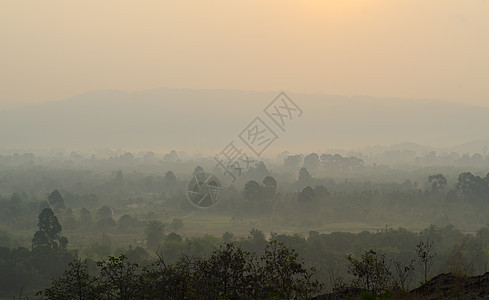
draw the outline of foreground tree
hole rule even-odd
[[[401,289],[401,291],[406,291],[407,283],[408,285],[409,281],[414,274],[415,269],[413,264],[414,264],[414,259],[406,262],[398,261],[393,261],[393,264],[395,271],[394,275],[395,279],[395,285],[399,286]]]
[[[263,181],[262,183],[263,183],[265,187],[268,192],[268,194],[273,195],[276,191],[278,184],[274,177],[270,176],[266,176]]]
[[[88,275],[86,262],[74,261],[64,275],[52,281],[52,286],[38,293],[48,299],[231,299],[235,298],[254,299],[308,299],[318,293],[321,286],[318,282],[311,279],[315,270],[305,268],[295,251],[276,241],[271,241],[267,246],[264,254],[259,261],[255,255],[245,251],[233,243],[228,243],[217,249],[208,258],[183,256],[175,265],[167,265],[161,255],[158,261],[144,268],[140,269],[137,264],[130,263],[124,255],[117,257],[110,257],[107,261],[97,262],[99,275],[94,277]]]
[[[418,257],[418,262],[422,268],[423,272],[424,279],[424,283],[428,282],[428,274],[430,270],[433,263],[433,260],[436,255],[433,248],[434,244],[433,240],[428,237],[424,237],[416,246],[416,254]]]
[[[304,167],[299,170],[298,182],[302,185],[305,185],[310,184],[312,180],[312,176],[311,175],[307,169],[307,168]]]
[[[364,287],[366,291],[370,292],[375,296],[381,296],[387,291],[390,286],[391,273],[387,267],[385,261],[385,256],[382,254],[378,254],[375,250],[371,249],[366,251],[362,254],[361,259],[354,258],[350,253],[347,257],[349,264],[349,271],[355,278],[353,283],[356,286]]]
[[[316,281],[311,279],[316,269],[312,268],[308,269],[304,267],[302,262],[297,253],[294,249],[288,248],[282,243],[272,239],[265,248],[265,252],[261,259],[262,265],[260,268],[259,280],[263,281],[263,293],[260,298],[299,299],[308,299],[319,291],[322,286]]]
[[[297,199],[298,202],[304,204],[311,203],[315,202],[316,198],[315,192],[314,191],[310,186],[306,186],[301,192],[299,192]]]
[[[140,292],[139,290],[140,286],[136,279],[137,277],[138,265],[128,261],[124,254],[117,257],[110,256],[106,261],[97,262],[97,265],[100,269],[100,275],[98,278],[98,285],[97,289],[101,294],[105,295],[104,299],[137,299]]]
[[[66,270],[62,276],[56,279],[53,279],[51,287],[37,293],[37,295],[49,299],[96,299],[98,295],[95,286],[97,279],[89,274],[88,269],[88,262],[77,259],[69,263],[69,269]]]

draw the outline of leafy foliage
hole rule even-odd
[[[37,293],[38,296],[43,296],[49,299],[95,299],[99,293],[95,287],[96,280],[98,279],[88,273],[88,262],[77,259],[69,263],[69,269],[66,270],[62,276],[56,279],[53,279],[51,287]]]
[[[354,258],[351,254],[347,256],[349,263],[349,272],[356,278],[353,282],[354,285],[359,285],[365,288],[366,291],[370,292],[374,295],[382,295],[387,292],[388,289],[391,285],[391,273],[386,265],[384,254],[378,254],[375,250],[371,249],[362,254],[361,259]]]
[[[435,175],[430,175],[428,179],[432,186],[432,191],[437,192],[442,191],[445,187],[447,184],[447,179],[441,174],[437,174]]]
[[[297,298],[309,298],[319,292],[321,285],[316,281],[311,279],[315,270],[304,268],[296,252],[273,240],[268,245],[263,256],[258,260],[255,256],[232,243],[228,243],[215,250],[208,258],[183,256],[175,265],[167,265],[162,257],[156,262],[142,269],[136,264],[129,262],[124,255],[117,257],[109,257],[107,261],[97,262],[99,275],[92,277],[87,271],[87,263],[76,260],[70,264],[70,268],[59,278],[53,279],[51,287],[37,293],[49,299],[86,299],[139,299],[227,299],[241,297],[257,299],[270,298],[290,299]]]
[[[54,190],[48,197],[49,204],[54,208],[54,211],[58,212],[65,208],[64,201],[61,195],[58,190]]]

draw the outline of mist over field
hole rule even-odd
[[[63,100],[42,103],[0,113],[0,132],[4,142],[0,150],[0,240],[2,277],[0,295],[5,298],[20,292],[39,298],[79,297],[83,299],[120,297],[185,298],[197,289],[212,299],[219,293],[255,298],[326,295],[343,297],[386,296],[387,290],[399,287],[394,297],[424,296],[432,293],[429,287],[450,280],[483,280],[476,275],[486,272],[487,263],[489,204],[489,142],[483,129],[489,108],[432,100],[384,99],[362,96],[351,97],[314,94],[220,90],[160,89],[137,92],[94,91]],[[287,123],[275,123],[263,110],[268,107],[276,108]],[[292,278],[285,289],[276,285],[276,277],[285,272]],[[361,282],[365,276],[377,276],[375,288]],[[458,294],[471,294],[481,292],[476,288],[467,288]],[[227,272],[235,272],[235,281],[228,282]],[[121,278],[107,277],[121,269]],[[127,288],[117,287],[119,280],[125,280]],[[449,272],[448,278],[434,275]],[[255,123],[258,116],[266,125]],[[289,117],[286,107],[294,107]],[[159,276],[162,281],[147,280]]]

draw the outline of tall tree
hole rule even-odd
[[[382,254],[378,254],[375,250],[371,249],[366,251],[362,254],[361,259],[354,258],[350,253],[347,257],[349,264],[349,271],[355,278],[352,284],[362,286],[369,292],[373,293],[374,297],[381,296],[387,290],[390,285],[391,272],[389,270],[385,261],[385,256]]]
[[[273,192],[275,192],[278,184],[277,185],[277,181],[271,176],[266,176],[263,181],[264,186],[269,189],[273,190]]]
[[[263,298],[286,299],[309,299],[321,289],[321,284],[311,278],[316,269],[312,268],[304,268],[302,260],[294,249],[288,248],[283,244],[275,240],[269,242],[261,259],[262,263],[260,267],[260,277],[263,281],[263,289],[264,293]]]
[[[298,195],[297,200],[301,203],[311,203],[315,201],[316,200],[316,196],[314,191],[310,186],[306,186]]]
[[[88,269],[88,262],[77,259],[69,263],[69,269],[65,270],[63,276],[52,280],[52,284],[51,287],[37,293],[37,296],[43,296],[49,299],[96,299],[98,295],[96,289],[96,284],[97,278],[89,274]]]
[[[433,263],[433,260],[436,255],[434,251],[434,241],[428,236],[423,236],[419,243],[416,246],[416,254],[418,257],[418,262],[422,267],[424,279],[424,283],[426,283],[428,279],[428,274],[430,270]]]
[[[56,249],[61,248],[66,248],[69,240],[61,235],[62,228],[53,212],[50,208],[46,208],[39,214],[39,221],[38,225],[39,229],[34,235],[34,237],[32,240],[32,247],[33,249],[45,247],[46,248],[52,248]]]

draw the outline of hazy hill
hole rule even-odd
[[[161,150],[175,149],[190,152],[215,152],[221,150],[232,140],[238,141],[237,135],[257,116],[266,117],[262,111],[275,97],[279,92],[255,92],[228,90],[195,90],[159,89],[137,92],[128,92],[108,90],[90,92],[61,101],[49,102],[11,111],[0,112],[0,135],[2,148],[39,148],[62,147],[68,149],[84,149],[104,147],[138,150],[142,149]],[[280,137],[265,153],[271,154],[286,151],[319,151],[336,148],[358,148],[368,145],[385,145],[409,142],[437,147],[448,151],[456,148],[446,147],[478,140],[458,147],[459,151],[481,151],[488,143],[489,108],[429,100],[381,99],[363,96],[350,97],[316,94],[305,94],[287,93],[304,111],[301,118],[291,121],[285,133],[272,126]]]

